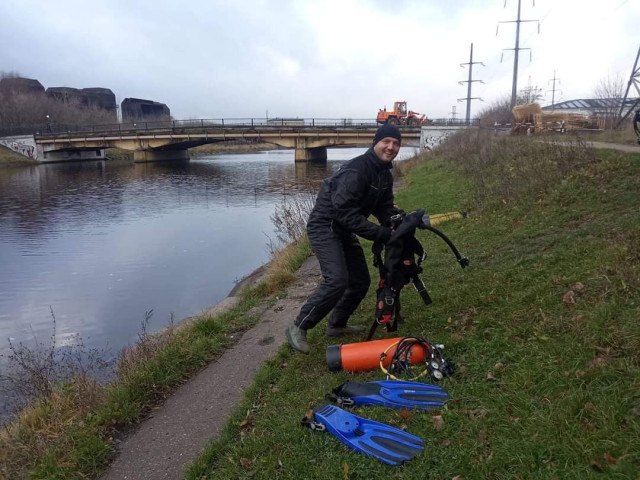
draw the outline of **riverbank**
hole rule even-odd
[[[434,412],[413,412],[365,407],[357,408],[354,413],[405,429],[425,439],[425,452],[402,467],[402,476],[444,478],[561,478],[565,479],[634,478],[640,465],[637,443],[640,433],[639,405],[636,393],[640,378],[640,325],[640,274],[637,256],[640,246],[640,155],[605,150],[596,151],[583,144],[544,144],[527,139],[457,136],[438,154],[426,158],[406,177],[405,188],[396,199],[405,210],[427,205],[431,213],[463,209],[471,214],[466,220],[447,223],[441,228],[471,260],[471,267],[462,272],[443,243],[423,231],[418,236],[429,253],[422,276],[435,303],[426,307],[411,289],[404,290],[402,334],[419,335],[446,346],[446,356],[458,365],[456,373],[442,384],[452,397],[445,408]],[[324,356],[327,346],[337,342],[324,337],[322,327],[309,332],[311,355],[296,354],[286,345],[264,366],[223,432],[192,466],[186,478],[311,478],[320,480],[388,476],[388,469],[372,459],[348,450],[329,434],[302,429],[298,422],[306,412],[323,404],[325,395],[345,380],[363,381],[382,378],[379,371],[355,374],[327,372]],[[372,290],[350,321],[369,326],[375,302]]]
[[[80,372],[47,394],[39,397],[0,432],[0,478],[82,478],[99,475],[128,431],[168,398],[174,390],[237,343],[245,332],[258,323],[263,312],[284,296],[284,288],[296,279],[295,271],[310,254],[309,243],[303,240],[284,248],[261,270],[263,277],[257,281],[253,274],[243,282],[244,288],[217,307],[206,309],[203,314],[169,326],[162,334],[151,335],[143,330],[136,345],[122,352],[117,362],[116,381],[104,386]],[[21,382],[36,381],[28,373],[42,367],[45,372],[57,374],[57,367],[48,360],[27,350],[20,356],[27,359]],[[29,358],[46,363],[31,364]],[[236,362],[235,366],[242,369],[244,362]],[[54,378],[41,378],[48,382]],[[266,340],[265,346],[273,341]]]

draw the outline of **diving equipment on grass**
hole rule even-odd
[[[437,381],[453,372],[453,365],[444,356],[443,352],[444,346],[432,344],[422,337],[401,337],[348,344],[328,346],[326,352],[326,362],[330,371],[339,371],[343,370],[352,372],[372,370],[380,367],[388,379],[396,379],[398,375],[404,374],[410,378],[418,378],[428,374],[433,380]],[[421,373],[415,373],[410,367],[423,363],[424,367]]]
[[[423,270],[421,265],[426,257],[425,250],[414,234],[417,228],[429,230],[443,239],[453,251],[459,264],[464,268],[469,265],[469,259],[460,255],[458,250],[448,237],[434,226],[449,220],[467,217],[465,212],[456,212],[434,215],[424,215],[424,208],[410,214],[402,212],[393,216],[390,220],[393,233],[386,245],[381,242],[375,242],[372,247],[373,259],[374,266],[378,268],[380,276],[377,294],[375,318],[368,335],[367,340],[371,340],[378,326],[383,324],[388,332],[397,332],[397,325],[403,321],[401,314],[400,292],[405,285],[411,282],[422,298],[425,305],[429,305],[432,301],[424,284],[419,275]],[[384,261],[382,254],[384,249]]]
[[[326,431],[333,435],[344,444],[357,452],[365,454],[377,459],[386,464],[396,466],[417,456],[424,448],[424,443],[421,438],[385,424],[364,418],[358,416],[332,405],[325,405],[313,411],[313,419],[305,416],[300,424],[313,430]]]
[[[391,346],[395,345],[402,337],[397,338],[383,339],[347,344],[338,344],[328,346],[326,352],[326,360],[329,370],[334,371],[348,371],[352,372],[373,370],[379,367],[381,355]],[[409,359],[412,363],[417,364],[425,361],[425,350],[417,346],[411,350],[411,354]],[[395,350],[391,348],[384,363],[385,366],[388,366]]]
[[[440,386],[412,381],[383,380],[363,383],[352,381],[348,381],[333,389],[331,394],[327,395],[328,399],[343,406],[375,405],[380,406],[421,410],[431,410],[443,407],[449,397],[448,393]]]

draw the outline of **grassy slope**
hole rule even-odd
[[[532,478],[536,479],[635,478],[640,470],[640,326],[640,284],[638,268],[640,245],[640,156],[601,151],[598,162],[577,171],[556,185],[540,200],[531,199],[480,209],[474,208],[469,181],[450,163],[434,160],[413,170],[397,201],[407,209],[423,206],[434,213],[469,207],[471,218],[446,224],[442,228],[472,260],[472,267],[462,272],[441,240],[422,232],[423,243],[430,254],[423,277],[435,304],[425,308],[409,288],[403,294],[404,333],[423,335],[447,346],[447,355],[458,364],[458,372],[443,384],[453,397],[441,413],[445,427],[438,431],[431,421],[433,413],[410,413],[373,407],[356,409],[355,413],[404,428],[426,439],[426,452],[404,467],[393,469],[346,449],[333,436],[304,430],[297,424],[307,410],[324,404],[324,394],[348,378],[365,380],[381,378],[380,372],[354,375],[328,373],[323,355],[329,342],[323,335],[324,324],[310,333],[312,355],[293,354],[286,346],[265,366],[226,430],[191,469],[187,478],[315,478],[319,479],[426,478]],[[368,325],[374,311],[372,291],[352,321]],[[563,303],[563,296],[572,290],[575,304]]]

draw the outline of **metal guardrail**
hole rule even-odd
[[[0,136],[30,135],[43,136],[77,133],[91,134],[110,133],[129,133],[141,131],[174,130],[182,130],[231,127],[236,128],[306,127],[317,128],[375,128],[379,125],[375,119],[358,119],[344,118],[340,119],[306,118],[238,118],[236,119],[202,119],[180,120],[124,122],[109,124],[87,125],[59,124],[53,123],[36,125],[0,128]],[[473,126],[478,125],[477,119],[469,123],[463,120],[451,119],[433,119],[429,125],[438,126]],[[399,126],[402,128],[417,128],[415,127]]]

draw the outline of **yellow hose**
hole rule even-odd
[[[466,212],[450,212],[446,213],[436,214],[426,216],[429,218],[428,226],[435,226],[452,220],[465,218],[467,216]]]

